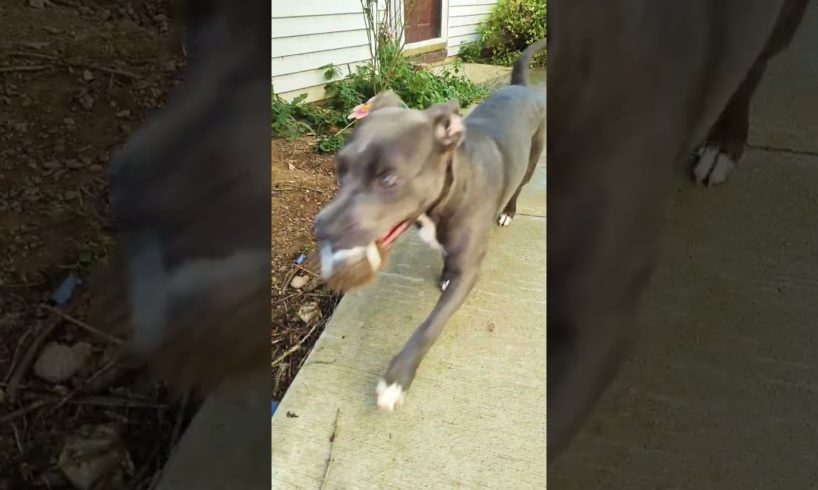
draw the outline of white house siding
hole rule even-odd
[[[325,71],[322,67],[331,63],[340,68],[343,75],[347,75],[371,59],[360,0],[272,0],[271,46],[272,60],[272,82],[274,92],[289,100],[303,93],[308,95],[308,100],[318,100],[324,97]],[[461,44],[478,40],[477,28],[481,20],[488,15],[497,0],[449,0],[443,3],[448,12],[443,13],[447,23],[447,49],[450,56],[457,54]]]
[[[323,87],[327,82],[324,77],[325,69],[321,68],[331,63],[338,67],[345,76],[369,60],[370,54],[360,0],[272,0],[271,47],[272,58],[271,73],[274,92],[286,99],[291,99],[302,93],[308,93],[308,101],[324,98]]]
[[[498,0],[449,0],[448,25],[448,36],[447,43],[449,56],[456,55],[459,51],[461,44],[466,44],[477,41],[480,37],[477,31],[480,22],[489,14],[492,9],[498,2]]]

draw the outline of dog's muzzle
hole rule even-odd
[[[344,265],[366,259],[373,271],[377,271],[381,266],[382,262],[381,255],[375,242],[371,242],[369,245],[344,249],[334,250],[330,243],[324,242],[321,247],[321,274],[324,279],[328,280],[332,277],[335,270]]]

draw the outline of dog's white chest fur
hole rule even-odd
[[[443,252],[443,247],[437,240],[437,232],[435,223],[425,214],[423,214],[416,220],[421,226],[418,232],[421,239],[434,249]]]

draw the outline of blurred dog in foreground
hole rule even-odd
[[[750,101],[770,59],[788,46],[803,16],[808,0],[689,0],[662,2],[639,0],[615,0],[604,2],[564,0],[549,4],[549,114],[555,118],[548,135],[549,160],[548,301],[548,457],[550,462],[560,455],[616,373],[632,337],[636,310],[657,258],[664,203],[669,194],[675,168],[688,168],[691,153],[697,156],[692,173],[695,181],[710,185],[722,183],[740,160],[747,140]]]
[[[127,142],[110,163],[110,202],[118,239],[107,266],[92,278],[91,318],[97,326],[129,337],[130,352],[139,361],[148,363],[179,392],[191,389],[207,392],[231,376],[269,367],[270,349],[270,291],[270,258],[269,67],[269,3],[250,0],[231,2],[202,2],[188,14],[187,37],[196,55],[189,60],[183,87],[170,96],[169,105]]]

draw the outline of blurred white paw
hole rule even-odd
[[[730,174],[736,169],[736,162],[726,154],[720,151],[717,147],[710,146],[706,146],[698,151],[698,160],[694,168],[694,177],[697,184],[703,184],[709,187],[720,184],[725,182]]]
[[[385,411],[394,411],[397,407],[401,406],[404,400],[404,393],[403,389],[399,384],[395,383],[387,385],[385,381],[382,379],[378,381],[376,390],[377,398],[377,403],[378,409]]]

